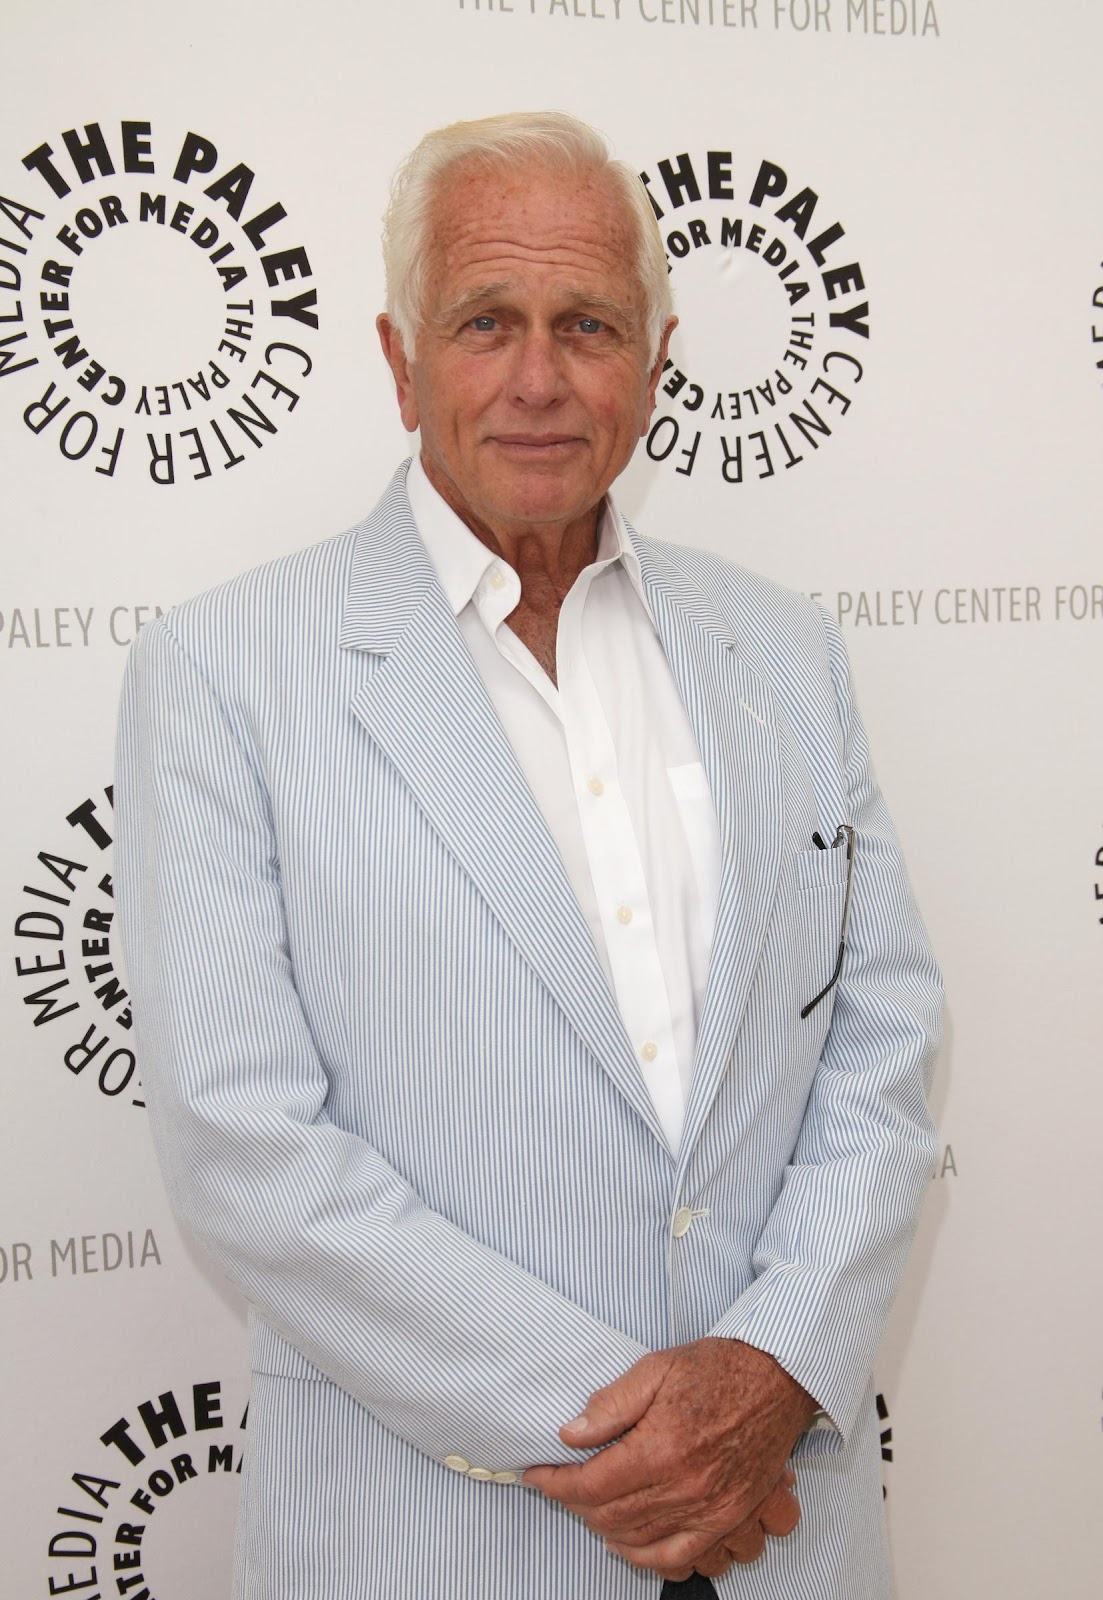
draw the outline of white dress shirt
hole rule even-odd
[[[443,500],[415,459],[406,480],[414,517],[480,675],[562,857],[672,1152],[678,1151],[711,952],[720,878],[720,845],[716,816],[695,737],[644,597],[638,560],[610,496],[606,496],[595,561],[581,571],[559,610],[555,684],[506,621],[522,597],[516,571],[490,551]]]

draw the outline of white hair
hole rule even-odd
[[[638,175],[625,163],[612,159],[605,136],[582,121],[563,112],[506,113],[478,120],[453,123],[428,133],[400,166],[394,178],[382,229],[387,313],[400,336],[407,356],[413,359],[417,335],[424,322],[427,280],[431,257],[431,208],[449,172],[460,163],[476,162],[488,167],[536,163],[555,170],[607,174],[629,213],[637,239],[636,268],[645,308],[645,329],[651,361],[657,354],[662,333],[674,310],[664,246],[648,194]]]

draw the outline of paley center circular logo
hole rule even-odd
[[[54,1047],[57,1061],[73,1078],[93,1085],[100,1094],[131,1106],[145,1106],[135,1052],[129,997],[117,970],[113,940],[115,909],[111,869],[112,789],[75,803],[44,836],[43,845],[25,872],[14,923],[14,967],[24,1007]]]
[[[854,404],[866,368],[870,330],[870,306],[864,271],[846,228],[812,185],[769,159],[748,159],[740,152],[713,148],[666,155],[641,172],[664,239],[680,319],[659,384],[658,403],[646,443],[648,457],[680,475],[704,477],[734,484],[782,478],[829,447]]]
[[[272,183],[205,133],[144,120],[96,121],[41,139],[0,171],[0,417],[83,471],[108,480],[139,477],[161,487],[214,480],[258,456],[287,426],[315,363],[310,347],[319,325],[317,286],[310,257]]]
[[[72,1457],[75,1465],[57,1500],[46,1550],[50,1594],[85,1589],[138,1596],[155,1594],[158,1600],[189,1600],[209,1592],[212,1577],[228,1577],[247,1411],[218,1380],[180,1384],[127,1408]],[[222,1572],[214,1573],[211,1562],[222,1563]]]

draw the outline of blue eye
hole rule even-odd
[[[601,322],[594,318],[590,317],[585,317],[579,320],[578,326],[581,331],[588,334],[600,332],[603,326]]]
[[[471,325],[478,331],[492,331],[495,325],[495,319],[488,314],[483,314],[473,318]]]

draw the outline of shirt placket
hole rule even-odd
[[[560,613],[557,642],[558,698],[581,829],[606,944],[616,1000],[644,1079],[672,1151],[678,1148],[684,1108],[666,981],[659,954],[642,854],[619,778],[616,748],[585,651],[582,624],[589,589],[610,563],[603,563],[584,572],[565,600]]]
[[[537,692],[559,720],[563,719],[557,687],[518,637],[504,624],[519,602],[521,595],[520,581],[514,569],[500,561],[489,566],[477,585],[473,598],[481,619],[499,654],[516,669]]]

